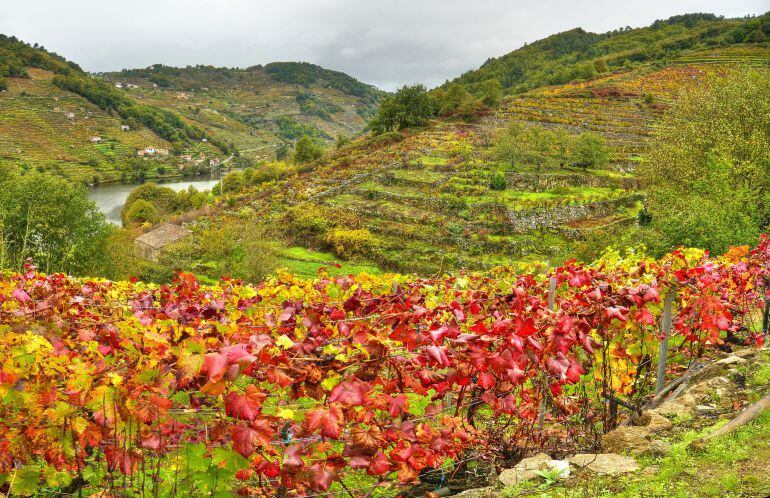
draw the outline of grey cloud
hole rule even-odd
[[[528,42],[577,26],[599,32],[623,26],[643,26],[657,19],[687,12],[712,12],[730,17],[763,13],[768,7],[767,0],[649,0],[645,2],[626,0],[542,0],[535,2],[492,0],[215,0],[67,0],[1,0],[3,13],[0,17],[0,31],[60,53],[90,71],[106,71],[161,63],[180,66],[199,64],[242,67],[274,61],[301,60],[340,70],[390,91],[402,84],[420,82],[432,87],[479,65],[489,57],[502,55]]]

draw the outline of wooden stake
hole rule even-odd
[[[743,426],[751,422],[757,418],[765,411],[770,409],[770,395],[768,395],[744,409],[740,414],[724,425],[708,435],[690,442],[690,448],[697,450],[702,450],[710,440],[723,435],[731,433]]]
[[[672,309],[673,301],[676,296],[676,290],[670,289],[666,295],[664,305],[664,309],[662,325],[663,339],[660,344],[658,366],[656,384],[656,393],[660,393],[663,389],[665,384],[665,376],[670,332],[672,321]]]

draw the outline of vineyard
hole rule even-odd
[[[350,78],[351,88],[332,85],[325,80],[331,72],[322,68],[308,65],[308,70],[314,77],[304,79],[290,75],[280,80],[261,66],[239,69],[204,67],[171,68],[167,67],[140,69],[104,75],[110,81],[136,85],[127,92],[143,101],[178,113],[190,124],[201,127],[208,133],[236,146],[248,158],[259,160],[274,158],[275,147],[282,142],[296,141],[304,132],[320,140],[329,141],[340,135],[356,136],[365,128],[367,120],[375,111],[376,103],[382,92]],[[153,85],[154,80],[163,81],[163,86]]]
[[[427,279],[394,275],[328,276],[305,281],[284,273],[255,287],[225,278],[216,286],[201,286],[192,275],[181,273],[171,285],[103,281],[39,274],[30,263],[23,274],[5,274],[0,282],[0,491],[13,495],[98,493],[102,496],[232,496],[322,496],[393,495],[418,484],[468,478],[487,467],[511,466],[536,447],[563,453],[597,447],[600,435],[619,425],[618,404],[639,407],[654,389],[663,315],[670,310],[671,327],[665,371],[668,380],[677,376],[692,362],[726,343],[762,345],[762,310],[770,281],[770,240],[764,237],[756,248],[739,247],[718,258],[694,249],[680,249],[657,261],[638,253],[609,253],[590,266],[570,261],[559,267],[520,274],[506,268]]]
[[[499,107],[469,124],[440,118],[423,128],[356,140],[296,174],[232,194],[231,203],[264,214],[259,221],[283,239],[281,243],[334,253],[339,258],[394,271],[427,274],[461,268],[484,270],[513,261],[531,263],[545,260],[560,261],[574,253],[571,249],[596,232],[620,230],[636,222],[644,194],[633,172],[646,151],[657,122],[681,91],[729,68],[733,63],[672,66],[661,69],[647,66],[635,70],[623,71],[588,82],[546,87],[503,99]],[[493,156],[498,135],[515,124],[569,137],[591,132],[605,141],[609,163],[601,168],[583,168],[566,161],[540,157],[507,163]],[[359,243],[334,244],[336,230],[344,235],[360,235]],[[501,188],[491,188],[490,179],[502,175]],[[758,58],[767,50],[751,51]],[[551,143],[551,155],[559,153]],[[228,213],[238,217],[240,209]]]
[[[104,182],[120,180],[120,167],[124,168],[130,159],[136,157],[136,150],[150,146],[170,148],[172,144],[161,139],[146,128],[127,132],[121,131],[121,118],[103,111],[80,96],[61,90],[52,84],[53,73],[37,69],[29,69],[29,78],[11,78],[9,88],[0,98],[0,109],[3,119],[0,123],[0,162],[6,162],[29,169],[50,171],[76,182],[91,182],[95,179]],[[102,144],[91,144],[91,137],[102,137]]]

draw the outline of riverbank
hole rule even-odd
[[[135,182],[125,183],[119,182],[101,183],[88,188],[88,197],[107,218],[109,222],[118,225],[122,225],[121,214],[122,209],[129,194],[138,186],[148,182],[153,182],[176,191],[180,191],[192,187],[200,191],[211,190],[222,178],[221,174],[209,175],[198,175],[194,177],[158,178],[141,182]]]

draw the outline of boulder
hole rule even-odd
[[[671,450],[671,444],[667,442],[660,440],[652,440],[648,449],[643,453],[651,456],[660,457],[665,456],[669,454]]]
[[[577,454],[569,459],[570,463],[580,469],[588,469],[596,474],[605,475],[616,475],[633,472],[639,470],[639,465],[633,458],[621,455],[610,453],[603,453],[601,454]]]
[[[517,465],[510,469],[503,470],[498,477],[498,483],[505,487],[514,486],[524,481],[534,479],[540,477],[532,471],[537,470],[548,470],[550,467],[549,463],[552,460],[550,456],[544,453],[540,453],[535,456],[523,459]]]
[[[732,355],[717,361],[716,364],[721,365],[727,365],[727,366],[747,363],[746,359],[736,355]]]
[[[662,416],[671,417],[691,415],[694,409],[696,402],[693,396],[689,394],[685,394],[672,401],[666,401],[652,411]]]
[[[659,433],[667,430],[672,427],[672,423],[667,418],[652,410],[644,410],[640,416],[636,417],[632,420],[632,425],[640,427],[644,427],[648,429],[653,433]]]
[[[652,476],[656,474],[660,471],[660,466],[658,465],[651,465],[647,467],[646,467],[642,470],[642,474],[646,476]]]
[[[601,437],[602,450],[611,453],[625,453],[638,454],[646,452],[650,447],[652,436],[652,432],[648,427],[624,426],[616,429],[606,434]]]
[[[727,377],[719,376],[698,383],[687,390],[687,394],[693,397],[697,402],[701,402],[715,395],[719,398],[723,398],[729,395],[729,394],[734,387],[734,384]]]
[[[463,491],[455,495],[455,497],[470,498],[500,498],[502,495],[498,489],[492,486],[487,487],[471,489]]]

